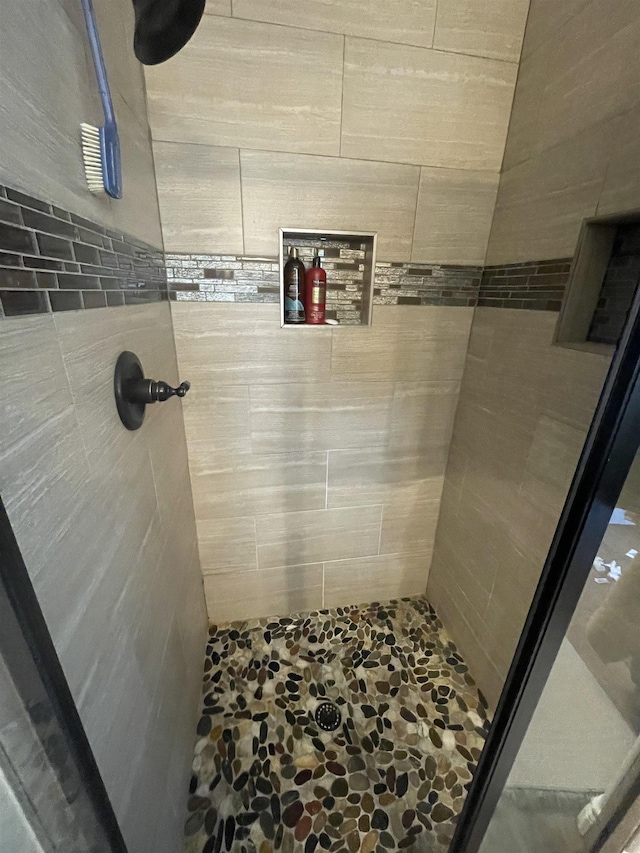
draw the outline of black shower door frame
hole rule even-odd
[[[13,531],[4,504],[0,497],[0,656],[45,753],[49,756],[52,742],[63,743],[68,759],[61,769],[57,760],[51,755],[51,769],[58,775],[61,786],[67,796],[67,806],[79,839],[92,839],[90,853],[127,853],[126,846],[43,614]],[[38,812],[38,805],[35,801],[31,806]]]
[[[637,290],[622,336],[610,367],[587,437],[496,711],[449,853],[478,853],[483,839],[567,631],[613,511],[640,445],[640,289]],[[625,794],[615,813],[602,829],[593,849],[598,851],[614,830],[632,803],[640,794],[640,781]]]

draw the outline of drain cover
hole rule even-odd
[[[326,731],[335,731],[341,723],[341,713],[338,707],[331,702],[322,702],[317,708],[315,714],[315,721],[320,728]]]

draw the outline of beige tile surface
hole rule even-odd
[[[454,381],[435,382],[396,382],[394,391],[389,445],[394,448],[413,448],[441,446],[448,448],[452,432],[459,391],[459,383]]]
[[[78,4],[34,0],[28,4],[19,4],[3,24],[0,34],[0,76],[3,81],[2,101],[3,119],[0,129],[0,146],[3,152],[0,174],[1,182],[42,198],[107,226],[127,228],[135,237],[159,243],[159,219],[154,199],[152,159],[144,106],[144,93],[140,68],[128,49],[132,35],[133,10],[128,0],[100,0],[96,5],[107,69],[112,84],[115,110],[120,125],[123,171],[127,189],[122,200],[113,203],[104,196],[95,196],[87,191],[78,129],[83,121],[98,125],[103,121],[81,8]]]
[[[7,509],[39,601],[128,846],[150,853],[159,810],[166,833],[179,834],[183,819],[164,817],[175,789],[184,785],[189,763],[175,758],[174,753],[189,754],[201,670],[197,663],[206,630],[199,565],[193,560],[195,533],[180,409],[172,407],[159,416],[150,411],[144,429],[120,442],[124,430],[113,406],[112,382],[105,379],[122,347],[135,350],[172,382],[177,374],[168,313],[164,304],[117,310],[108,309],[6,320],[1,339],[0,391],[8,402],[1,414],[0,484]],[[138,780],[155,772],[157,760],[165,770],[154,789],[153,803],[140,802]],[[172,731],[174,740],[170,750],[158,743],[152,762],[147,748],[155,725]],[[161,663],[178,623],[181,665],[167,670]],[[167,700],[174,695],[181,697],[177,711]],[[105,682],[115,686],[106,697]],[[153,714],[145,711],[152,696]]]
[[[614,141],[612,146],[604,184],[598,203],[597,215],[606,215],[635,210],[640,207],[640,109],[634,109],[619,117],[615,123]]]
[[[425,49],[347,38],[346,43],[341,155],[345,156],[453,168],[499,171],[506,137],[516,72],[516,65],[488,59]]]
[[[383,601],[393,598],[422,594],[426,586],[431,555],[429,551],[421,554],[380,556],[324,563],[324,607],[333,607],[349,604],[355,604],[378,600]]]
[[[380,548],[380,554],[424,553],[430,552],[433,546],[440,504],[440,491],[433,489],[434,496],[429,500],[415,502],[411,501],[400,501],[384,504],[383,509]]]
[[[554,47],[545,80],[544,96],[541,103],[538,121],[538,148],[549,148],[633,107],[638,105],[638,75],[631,58],[636,56],[640,43],[640,10],[635,0],[621,0],[613,5],[605,0],[594,0],[584,10],[569,21],[554,38]]]
[[[439,443],[431,447],[422,447],[418,449],[366,448],[356,450],[330,451],[327,486],[328,504],[330,508],[390,503],[395,501],[409,503],[437,498],[441,492],[448,449],[444,443]]]
[[[202,444],[201,453],[208,453],[219,456],[233,452],[241,452],[250,447],[249,390],[247,386],[235,385],[217,385],[199,377],[195,382],[192,392],[183,399],[183,409],[186,433],[191,448]],[[184,360],[180,364],[180,374],[193,382],[192,363]]]
[[[242,517],[207,520],[201,520],[196,516],[196,523],[201,566],[204,574],[227,572],[232,570],[240,572],[257,569],[256,554],[256,526],[254,517]],[[196,502],[196,515],[198,512],[198,506]]]
[[[285,565],[295,565],[377,554],[380,534],[381,506],[363,506],[344,509],[333,509],[305,512],[294,512],[258,516],[256,520],[258,547],[258,565],[260,570]]]
[[[322,608],[323,588],[323,564],[308,564],[299,566],[279,567],[252,572],[229,572],[213,575],[205,574],[205,591],[210,620],[218,624],[236,620],[270,616],[284,615]]]
[[[379,232],[378,255],[379,260],[408,260],[411,252],[411,240],[420,170],[411,166],[386,163],[371,163],[339,158],[294,155],[242,150],[241,157],[245,251],[250,254],[274,255],[278,247],[278,228],[283,227],[306,228],[314,230],[350,230]]]
[[[522,58],[519,67],[504,156],[503,171],[506,171],[528,159],[536,148],[539,112],[544,95],[545,83],[549,59],[554,47],[545,45],[535,56]]]
[[[150,120],[154,140],[187,142],[215,145],[337,155],[339,151],[340,110],[343,54],[343,40],[340,36],[209,15],[205,15],[193,38],[181,52],[167,62],[145,69]]]
[[[319,509],[325,509],[327,453],[271,453],[267,455],[256,455],[249,452],[230,454],[218,454],[203,440],[191,447],[191,477],[198,521],[237,516]]]
[[[222,15],[231,16],[232,12],[231,4],[231,0],[206,0],[205,10],[205,14]]]
[[[207,304],[178,302],[171,305],[179,364],[182,374],[188,374],[194,386],[202,382],[208,385],[246,385],[260,382],[275,384],[285,382],[320,381],[328,379],[332,338],[324,333],[306,336],[304,350],[300,345],[300,338],[290,329],[281,329],[279,323],[279,307],[274,304]]]
[[[500,176],[496,173],[466,170],[432,168],[422,167],[413,240],[412,261],[449,264],[480,264],[484,263]]]
[[[518,63],[530,0],[439,0],[438,5],[436,26],[433,47],[446,51],[478,55]]]
[[[605,122],[512,168],[502,175],[487,254],[487,264],[513,263],[520,260],[569,257],[574,253],[583,218],[594,215],[604,182],[610,150],[614,142],[614,128],[611,122]]]
[[[234,0],[234,15],[239,17],[338,33],[391,42],[432,47],[437,0],[389,0],[353,0],[349,3],[342,3],[337,0],[309,0],[302,6],[294,0],[281,0],[277,3],[266,4],[255,0]]]
[[[458,381],[462,375],[464,359],[473,312],[471,308],[395,306],[374,306],[373,326],[365,328],[342,328],[334,333],[331,357],[331,378],[355,378],[378,381],[414,381],[418,376],[423,381]]]
[[[239,153],[238,149],[156,141],[153,146],[165,250],[169,252],[243,254],[242,214]]]
[[[288,384],[250,387],[251,447],[254,453],[273,453],[305,450],[327,450],[340,448],[384,445],[388,444],[392,402],[394,398],[394,386],[387,382],[349,382],[333,381],[329,383]]]
[[[531,0],[530,5],[525,37],[522,51],[523,57],[532,53],[549,40],[563,30],[565,24],[573,19],[577,15],[583,13],[584,9],[592,0],[563,0],[562,4],[553,0]]]
[[[555,529],[608,366],[608,358],[552,345],[557,316],[550,312],[478,308],[475,313],[472,342],[461,389],[436,536],[434,556],[427,593],[468,660],[482,688],[494,703],[519,635]]]

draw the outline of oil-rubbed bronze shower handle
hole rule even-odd
[[[130,430],[136,430],[141,426],[144,419],[146,405],[165,401],[173,396],[184,397],[190,388],[190,382],[183,382],[175,388],[163,381],[157,381],[145,378],[142,366],[137,356],[133,352],[125,351],[120,354],[116,364],[114,376],[114,393],[118,412],[121,420],[125,427]]]
[[[142,379],[132,379],[127,382],[124,391],[125,395],[130,402],[143,403],[146,405],[158,401],[163,402],[173,396],[184,397],[190,388],[190,382],[184,382],[179,386],[175,388],[163,381],[156,381],[144,378]]]

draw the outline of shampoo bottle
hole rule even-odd
[[[304,294],[305,290],[305,268],[298,256],[298,251],[297,247],[290,247],[289,252],[289,257],[285,265],[283,273],[285,305],[285,324],[299,324],[305,322]]]
[[[313,266],[306,272],[306,283],[305,287],[306,299],[306,320],[307,324],[318,325],[325,324],[326,306],[326,272],[321,266],[321,259],[318,252],[313,260]]]

